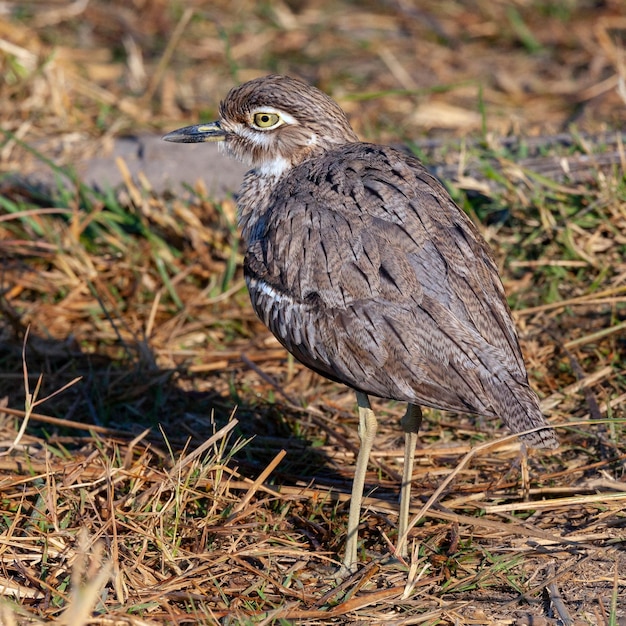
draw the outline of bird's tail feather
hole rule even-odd
[[[537,396],[527,383],[520,383],[516,381],[494,381],[493,389],[494,397],[500,400],[497,407],[497,413],[509,429],[514,433],[521,433],[520,440],[529,447],[554,449],[559,445],[555,431],[547,421],[540,409]],[[530,430],[533,432],[524,433]]]

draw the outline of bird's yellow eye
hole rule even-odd
[[[259,112],[255,113],[253,119],[254,123],[258,128],[265,129],[271,128],[275,126],[281,121],[279,115],[275,113],[271,112]]]

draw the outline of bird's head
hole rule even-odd
[[[345,114],[338,104],[321,91],[298,80],[285,76],[271,75],[252,80],[232,89],[220,104],[220,119],[214,122],[186,127],[172,132],[163,137],[166,141],[189,143],[220,141],[230,155],[266,174],[275,176],[313,156],[337,146],[356,141],[357,137],[351,127]]]

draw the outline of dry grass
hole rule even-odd
[[[626,299],[626,197],[623,137],[614,131],[626,118],[619,80],[624,75],[619,35],[626,27],[624,4],[476,2],[372,4],[306,3],[15,3],[0,21],[2,127],[12,132],[0,147],[0,164],[5,172],[23,172],[33,165],[61,175],[42,155],[62,164],[104,149],[113,135],[135,128],[170,127],[214,112],[228,85],[272,69],[302,75],[341,99],[361,135],[377,140],[410,140],[414,149],[440,163],[458,201],[474,216],[496,252],[515,313],[532,381],[563,443],[558,452],[523,456],[493,421],[428,411],[415,472],[411,564],[392,561],[402,445],[397,422],[404,407],[378,402],[385,423],[376,442],[361,530],[363,569],[340,585],[332,577],[342,548],[356,440],[353,394],[315,376],[290,359],[254,317],[243,286],[233,201],[213,202],[199,186],[190,201],[152,193],[148,181],[129,181],[119,194],[99,194],[76,181],[43,192],[8,178],[2,181],[0,305],[0,499],[0,624],[245,624],[249,623],[530,624],[615,624],[626,617],[625,499]],[[414,143],[425,128],[438,128],[436,141]],[[533,136],[569,130],[566,142]],[[520,142],[501,137],[523,130]]]

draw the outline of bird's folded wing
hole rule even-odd
[[[246,267],[254,308],[278,338],[301,362],[329,377],[368,393],[449,409],[493,415],[498,411],[485,403],[485,375],[513,379],[524,385],[526,378],[522,358],[493,257],[468,218],[455,206],[443,189],[416,160],[389,148],[356,144],[331,153],[312,167],[302,164],[275,194],[285,200],[272,202],[271,213],[265,216],[266,229],[258,241],[249,242]]]

